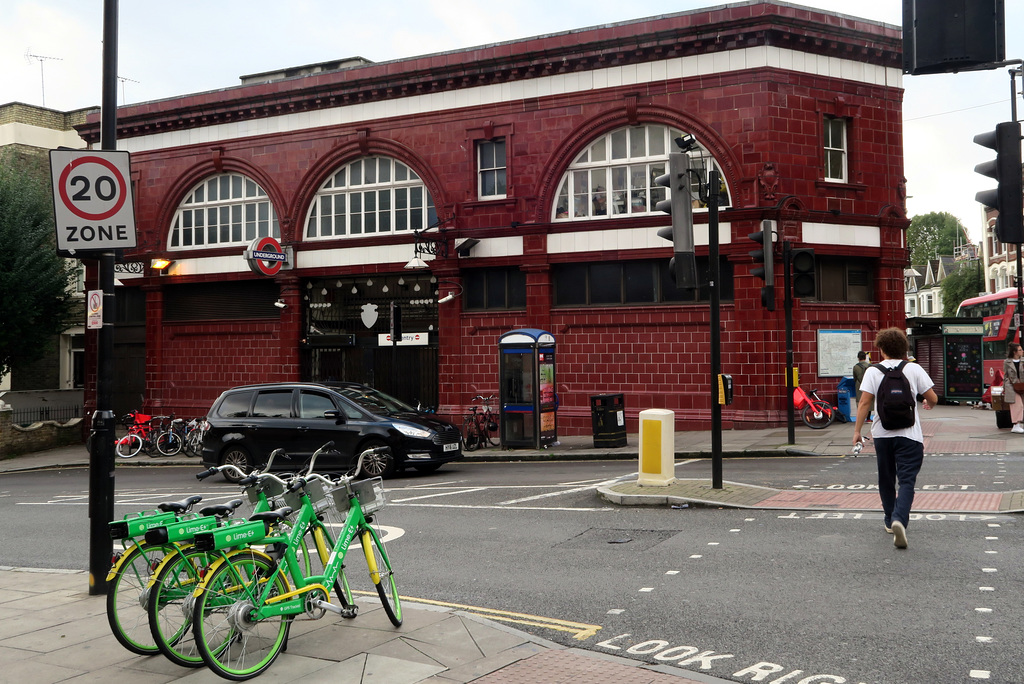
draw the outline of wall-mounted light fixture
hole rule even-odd
[[[158,271],[162,272],[169,268],[170,265],[173,264],[173,260],[168,259],[164,258],[153,258],[151,261],[151,268]]]
[[[414,231],[414,257],[403,268],[413,270],[420,270],[428,268],[428,264],[419,255],[428,254],[443,258],[447,258],[449,254],[449,247],[444,224],[454,220],[454,213],[446,218],[438,217],[435,223],[422,230]],[[428,233],[435,229],[437,233]]]

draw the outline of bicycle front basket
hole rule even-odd
[[[352,490],[359,502],[364,515],[368,515],[381,509],[386,503],[385,493],[381,477],[377,477],[356,482],[351,485]],[[349,496],[345,487],[340,487],[331,491],[335,501],[335,505],[339,512],[346,512],[349,507]]]
[[[321,512],[330,505],[327,497],[327,493],[324,489],[323,484],[317,480],[310,480],[305,487],[305,491],[314,507],[317,512]],[[285,504],[297,510],[302,506],[301,495],[299,492],[285,492],[283,496]]]

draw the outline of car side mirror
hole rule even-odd
[[[338,410],[328,410],[324,412],[324,417],[328,419],[333,419],[339,424],[343,423],[347,420],[344,414]]]

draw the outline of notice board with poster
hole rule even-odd
[[[862,350],[861,330],[857,329],[835,330],[818,329],[817,334],[817,345],[818,377],[841,377],[851,375],[853,367],[857,362],[857,353]]]
[[[983,391],[983,371],[981,330],[973,330],[974,326],[956,326],[949,325],[943,326],[944,360],[943,397],[970,400],[979,400]]]

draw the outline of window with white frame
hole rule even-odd
[[[208,177],[194,187],[180,204],[173,220],[168,241],[168,249],[188,249],[245,244],[258,237],[280,237],[278,222],[274,209],[266,193],[257,183],[243,175],[235,173],[226,173]]]
[[[505,198],[507,194],[506,167],[506,140],[502,139],[479,141],[477,145],[478,195],[479,199],[498,199]]]
[[[916,316],[916,297],[909,297],[906,301],[906,313],[908,317],[912,317]]]
[[[648,124],[617,129],[592,142],[572,163],[561,181],[552,214],[552,220],[578,220],[654,213],[658,202],[666,198],[667,188],[655,184],[655,178],[666,173],[669,152],[677,151],[673,140],[683,135],[681,131],[664,125]],[[720,167],[700,145],[689,153],[691,168],[706,181],[709,169]],[[691,176],[691,191],[695,208],[701,208],[697,183]],[[730,206],[729,196],[723,180],[719,206]]]
[[[372,156],[355,160],[340,168],[321,185],[307,213],[305,239],[329,239],[422,230],[436,223],[436,212],[431,195],[418,175],[405,164],[387,157]]]
[[[843,182],[847,181],[847,159],[848,155],[847,140],[847,121],[843,118],[825,115],[823,122],[824,143],[825,180]]]

